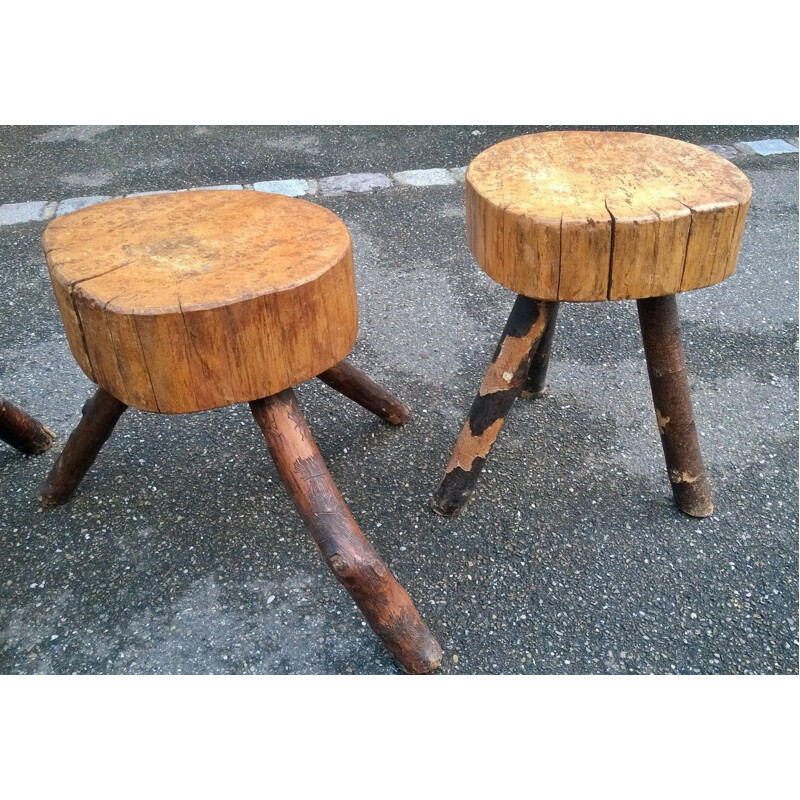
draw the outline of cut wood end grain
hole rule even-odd
[[[466,173],[468,242],[479,264],[494,279],[518,293],[539,299],[585,301],[659,296],[715,284],[733,273],[752,189],[748,179],[734,164],[704,148],[659,136],[626,132],[565,131],[528,135],[498,143],[474,158]]]
[[[329,210],[308,201],[263,193],[212,191],[179,193],[112,200],[56,218],[45,228],[43,246],[50,271],[56,281],[123,312],[138,312],[176,310],[178,301],[188,310],[218,306],[250,297],[290,290],[317,278],[351,252],[351,239],[345,224]]]
[[[350,235],[342,221],[327,209],[307,201],[263,193],[209,191],[127,198],[96,205],[53,220],[44,232],[43,243],[52,282],[73,356],[89,378],[129,406],[164,413],[184,413],[262,398],[302,382],[339,363],[353,347],[357,333],[357,310]]]

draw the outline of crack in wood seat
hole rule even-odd
[[[466,214],[468,245],[479,265],[491,278],[517,293],[517,300],[432,502],[433,510],[445,515],[456,514],[466,502],[507,415],[519,393],[531,399],[543,394],[559,303],[636,299],[657,421],[675,501],[683,512],[700,518],[712,514],[713,505],[697,439],[674,294],[717,284],[734,273],[751,196],[749,179],[733,164],[711,151],[669,138],[629,132],[556,131],[518,137],[496,144],[475,157],[466,171]]]
[[[443,653],[409,596],[362,533],[330,476],[291,387],[315,376],[391,424],[403,425],[411,415],[404,403],[344,360],[356,341],[358,322],[351,239],[345,224],[329,210],[306,201],[251,191],[192,191],[109,201],[57,218],[44,231],[43,248],[72,353],[86,375],[100,387],[84,407],[84,413],[42,487],[42,502],[49,507],[69,500],[128,406],[160,413],[192,412],[248,401],[286,487],[328,566],[351,596],[374,631],[407,672],[425,673],[437,668]]]

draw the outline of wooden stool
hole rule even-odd
[[[25,454],[30,455],[40,454],[48,450],[56,437],[55,433],[17,406],[0,395],[0,439]]]
[[[459,437],[442,482],[431,502],[435,512],[454,515],[465,503],[514,400],[521,393],[534,398],[543,392],[559,302],[636,299],[656,414],[668,472],[677,506],[687,514],[701,518],[712,514],[713,506],[697,439],[681,342],[675,293],[717,284],[734,273],[752,189],[748,179],[735,165],[703,148],[661,137],[643,134],[575,131],[527,135],[499,143],[474,158],[465,174],[468,244],[478,263],[490,277],[519,294],[491,363]]]
[[[127,406],[158,413],[187,413],[248,401],[286,486],[331,570],[351,595],[373,629],[408,673],[425,673],[437,668],[443,654],[409,597],[360,530],[330,476],[293,393],[292,386],[316,376],[388,422],[400,426],[411,416],[405,404],[343,360],[357,337],[357,309],[350,235],[342,221],[326,208],[302,200],[248,191],[192,191],[108,201],[53,220],[44,232],[43,244],[53,286],[73,356],[88,377],[100,387],[84,408],[84,413],[41,490],[44,505],[57,505],[70,498]]]

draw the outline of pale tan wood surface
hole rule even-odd
[[[54,219],[44,231],[43,248],[72,353],[87,376],[124,403],[140,409],[168,413],[196,411],[269,396],[315,376],[340,362],[352,350],[357,334],[357,309],[350,235],[341,220],[325,208],[303,200],[250,191],[191,191],[109,201]]]
[[[734,272],[751,195],[750,183],[740,169],[722,157],[698,146],[658,136],[627,132],[562,131],[528,135],[501,142],[478,155],[469,165],[466,175],[468,245],[479,264],[494,280],[525,296],[545,300],[592,301],[660,296],[712,285],[730,276]]]

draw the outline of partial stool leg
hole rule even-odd
[[[23,410],[0,395],[0,439],[1,439],[21,452],[30,455],[41,454],[50,448],[56,436],[53,432]]]
[[[42,486],[40,492],[42,503],[46,506],[53,506],[65,503],[70,498],[93,463],[103,445],[111,435],[116,424],[127,406],[102,388],[98,388],[93,397],[84,404],[81,420],[71,434],[63,450]]]
[[[554,302],[550,309],[547,324],[539,344],[532,358],[528,374],[521,391],[521,396],[526,399],[537,399],[544,394],[546,383],[546,378],[560,303]]]
[[[411,418],[411,411],[403,402],[344,359],[337,365],[325,371],[318,376],[325,383],[387,422],[394,425],[403,425]]]
[[[437,668],[442,658],[442,649],[420,617],[410,597],[382,561],[359,528],[332,479],[311,434],[292,390],[288,389],[273,396],[250,403],[251,410],[267,441],[270,452],[303,520],[333,573],[349,592],[371,627],[408,673],[427,673]]]
[[[532,357],[546,328],[550,311],[554,303],[530,299],[519,295],[515,303],[479,392],[472,404],[467,420],[463,427],[442,481],[431,502],[434,511],[447,516],[455,514],[466,502],[508,412],[519,394],[530,367]]]
[[[713,513],[713,504],[700,450],[693,414],[684,354],[680,337],[680,327],[675,295],[637,300],[642,334],[654,404],[668,473],[676,503],[683,512],[694,517],[707,517]]]

